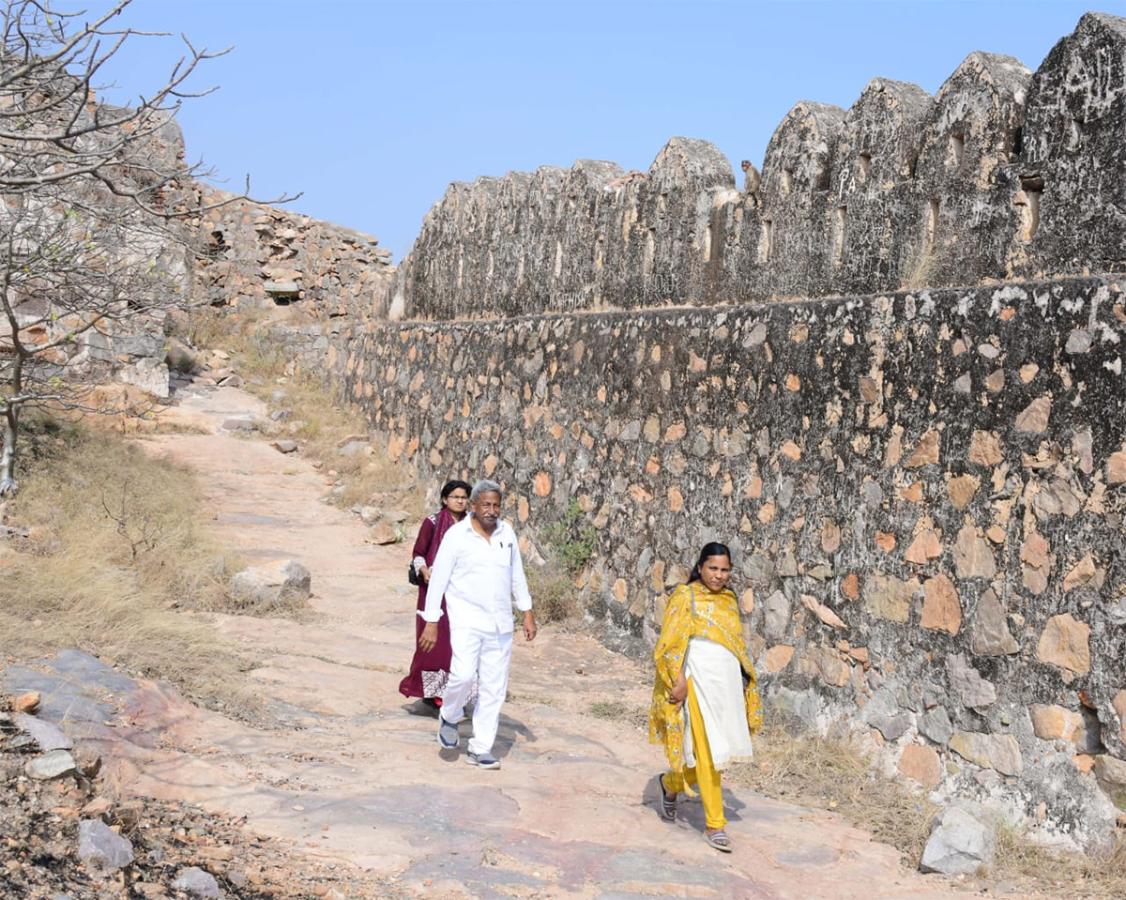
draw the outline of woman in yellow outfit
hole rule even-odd
[[[761,728],[762,712],[754,669],[744,642],[737,598],[727,587],[732,571],[730,551],[724,544],[706,543],[687,583],[678,587],[669,600],[654,655],[656,674],[650,717],[650,741],[664,744],[670,768],[661,778],[661,817],[670,822],[676,818],[677,795],[689,786],[699,792],[705,815],[705,839],[715,849],[731,853],[732,844],[725,830],[720,774],[730,762],[752,757],[751,734]]]

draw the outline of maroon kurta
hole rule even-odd
[[[400,683],[399,690],[406,697],[441,698],[448,676],[451,658],[451,650],[448,619],[445,601],[443,597],[441,607],[443,613],[438,622],[438,633],[436,645],[428,652],[422,651],[417,642],[426,623],[421,617],[416,615],[416,647],[409,673]],[[412,559],[420,556],[424,558],[428,567],[432,566],[442,539],[447,529],[456,522],[451,513],[444,507],[440,512],[426,517],[421,524],[412,552]],[[418,589],[417,611],[423,611],[426,602],[427,586],[424,582]]]

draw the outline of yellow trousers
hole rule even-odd
[[[666,791],[678,793],[683,792],[688,785],[699,793],[705,816],[706,828],[710,830],[725,828],[726,822],[723,809],[720,773],[714,769],[703,718],[696,699],[692,680],[688,679],[687,703],[696,767],[684,769],[683,776],[669,770],[663,779]]]

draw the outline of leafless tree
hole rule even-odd
[[[91,407],[77,374],[112,364],[130,345],[163,344],[162,318],[168,311],[190,303],[189,275],[195,220],[204,210],[194,178],[210,174],[185,160],[175,116],[184,101],[210,92],[189,92],[185,84],[203,62],[222,54],[196,48],[182,36],[182,52],[164,82],[123,108],[98,103],[97,94],[105,65],[130,41],[169,37],[116,24],[131,0],[122,0],[100,15],[59,11],[50,0],[0,0],[4,3],[0,28],[0,427],[4,436],[0,460],[0,496],[14,492],[20,415],[35,406]],[[248,191],[223,202],[248,198]]]

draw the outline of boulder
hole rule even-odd
[[[64,749],[56,749],[36,757],[28,761],[25,766],[25,773],[34,780],[46,781],[68,776],[77,773],[77,764],[71,753]]]
[[[18,695],[13,702],[13,711],[34,714],[40,705],[41,699],[39,692],[35,691],[31,691]]]
[[[271,446],[283,454],[290,454],[296,452],[298,449],[298,445],[294,440],[288,439],[280,439],[272,442]]]
[[[222,895],[216,878],[208,872],[198,867],[189,867],[180,870],[172,884],[173,888],[195,897],[210,898],[217,898]]]
[[[231,578],[230,587],[232,594],[247,603],[268,606],[287,601],[307,599],[310,595],[311,576],[308,570],[295,560],[281,560],[250,568],[237,573]]]
[[[392,544],[398,542],[402,536],[400,532],[394,525],[384,520],[380,520],[373,525],[370,531],[369,535],[371,542],[380,545]]]
[[[89,819],[79,822],[78,858],[84,864],[92,868],[104,871],[115,871],[131,864],[135,858],[130,841],[115,832],[99,819]]]
[[[942,811],[934,820],[931,832],[924,849],[920,866],[921,871],[949,875],[972,874],[992,861],[996,845],[996,838],[993,830],[968,811],[959,807],[951,807]]]

